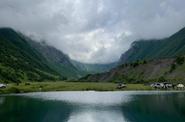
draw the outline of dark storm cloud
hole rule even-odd
[[[110,62],[118,60],[120,55],[127,50],[132,42],[139,39],[164,38],[174,33],[185,26],[185,0],[52,0],[0,0],[0,27],[11,27],[28,35],[31,35],[37,38],[47,40],[48,43],[65,52],[72,58],[83,62],[98,63]]]

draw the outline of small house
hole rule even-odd
[[[179,89],[183,89],[184,87],[184,85],[182,84],[178,84],[176,87]]]
[[[173,88],[173,84],[166,82],[164,82],[164,88]]]
[[[1,83],[0,84],[0,88],[6,88],[6,85]]]
[[[155,82],[157,83],[152,83],[150,86],[154,88],[163,88],[164,86],[164,84],[162,83]]]
[[[172,88],[173,86],[173,84],[165,82],[161,83],[155,82],[157,83],[152,83],[150,86],[154,88],[165,89]]]
[[[120,83],[117,85],[117,89],[121,89],[126,87],[126,85],[122,83]]]

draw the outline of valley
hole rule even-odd
[[[45,42],[38,42],[24,35],[9,28],[2,28],[0,31],[1,54],[0,57],[0,78],[1,82],[8,83],[15,82],[13,83],[30,82],[59,81],[66,81],[93,82],[109,82],[111,83],[122,82],[130,84],[141,84],[155,82],[171,82],[176,83],[180,82],[185,83],[185,56],[185,30],[184,28],[179,31],[171,36],[167,38],[160,40],[146,40],[136,41],[132,44],[130,49],[123,54],[118,62],[107,64],[89,64],[83,63],[70,59],[68,55],[65,54],[61,51],[49,45]]]

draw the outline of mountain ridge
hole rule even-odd
[[[0,80],[6,81],[10,81],[19,82],[23,80],[33,81],[36,80],[40,81],[43,80],[56,80],[61,78],[65,78],[59,74],[47,65],[47,63],[42,55],[30,46],[27,41],[22,38],[17,32],[10,28],[1,28],[0,31]]]
[[[185,28],[183,28],[177,32],[169,37],[167,38],[155,40],[142,40],[133,42],[130,49],[129,49],[124,53],[122,55],[119,62],[120,64],[132,62],[139,60],[144,60],[157,59],[168,58],[172,58],[181,55],[183,55],[185,51]]]
[[[184,59],[185,53],[185,28],[181,29],[181,30],[169,37],[164,39],[152,40],[142,40],[134,42],[132,44],[131,48],[122,55],[119,61],[119,66],[107,72],[92,75],[88,75],[85,77],[80,80],[87,81],[111,82],[118,81],[122,81],[131,83],[135,83],[140,82],[140,83],[154,81],[165,81],[164,78],[168,81],[179,82],[177,81],[185,82],[185,62],[184,64],[185,57]]]
[[[0,80],[5,81],[10,81],[16,79],[16,83],[18,81],[33,81],[33,80],[37,81],[48,80],[53,79],[48,77],[53,75],[55,80],[60,79],[66,79],[66,78],[70,80],[79,78],[84,76],[88,74],[92,74],[102,72],[106,70],[106,71],[112,68],[112,66],[99,64],[86,64],[75,61],[70,59],[70,57],[54,47],[42,42],[38,42],[27,36],[19,32],[14,31],[12,28],[0,28],[0,34],[1,52],[0,59],[1,57],[0,64]],[[21,60],[21,63],[17,62],[13,68],[12,64],[14,63],[14,59],[18,59]],[[19,68],[21,72],[22,73],[20,73],[16,74],[17,68],[16,70],[17,64]],[[11,70],[14,77],[14,78],[8,75],[9,70]],[[46,74],[47,78],[43,79],[43,76],[41,79],[41,74]],[[25,66],[29,67],[27,70],[24,70]],[[8,60],[10,63],[6,65],[5,65]],[[36,67],[39,71],[33,69]],[[30,66],[29,65],[27,66],[27,62],[29,62]],[[30,71],[32,76],[28,76],[30,73]],[[12,55],[13,59],[9,57],[11,57]],[[17,75],[21,74],[21,76]],[[7,76],[9,77],[11,78],[7,78]],[[7,72],[5,73],[2,72]]]

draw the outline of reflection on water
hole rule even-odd
[[[3,104],[5,98],[4,97],[0,97],[0,104]]]
[[[111,110],[108,111],[104,110],[98,111],[94,109],[89,109],[91,110],[84,110],[80,112],[75,112],[71,114],[67,122],[127,122],[127,121],[124,117],[123,115],[122,117],[122,112],[119,110],[113,110],[109,111]]]
[[[116,105],[125,103],[131,100],[132,99],[131,92],[100,92],[90,91],[88,92],[54,92],[36,93],[23,94],[20,96],[26,96],[34,98],[38,98],[44,100],[51,100],[60,101],[64,101],[68,103],[78,104],[82,104],[99,105],[104,105],[102,106],[109,105]]]
[[[45,93],[33,93],[17,95],[0,96],[0,101],[4,101],[0,103],[0,116],[2,122],[65,122],[177,122],[185,122],[185,92],[47,92]]]

